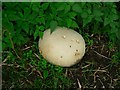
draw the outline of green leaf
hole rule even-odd
[[[83,11],[81,14],[81,16],[83,19],[83,21],[85,17],[86,18],[89,16],[87,12]]]
[[[46,79],[48,76],[48,72],[49,71],[45,70],[43,72],[43,77]]]
[[[110,25],[110,21],[111,22],[109,18],[105,18],[104,21],[104,26],[108,25],[109,23]]]
[[[72,21],[72,23],[71,27],[75,28],[79,28],[78,24],[74,21]]]
[[[28,35],[29,31],[29,23],[25,22],[23,22],[21,28],[22,26],[22,28]]]
[[[72,24],[72,19],[68,18],[67,20],[66,18],[67,25],[69,28]]]
[[[98,9],[94,9],[93,12],[94,16],[97,17],[102,16],[104,14],[101,12],[102,11]]]
[[[49,4],[50,3],[43,3],[42,5],[42,9],[45,10],[48,8]]]
[[[45,19],[46,18],[42,17],[39,19],[39,23],[40,22],[45,25]]]
[[[40,38],[43,38],[43,34],[44,34],[41,30],[39,33]]]
[[[69,12],[71,8],[70,5],[66,5],[65,9],[65,13]]]
[[[93,16],[91,15],[87,16],[89,17],[83,19],[83,27],[92,21]]]
[[[36,29],[34,35],[34,41],[39,35],[39,29]]]
[[[27,17],[31,12],[30,8],[27,8],[27,6],[24,10],[24,17],[27,18]]]
[[[8,17],[10,21],[15,21],[20,20],[20,17],[16,15],[12,14],[9,14]]]
[[[57,26],[57,21],[52,21],[51,20],[50,25],[51,32],[53,32]]]
[[[104,22],[103,21],[101,17],[95,17],[95,20],[100,22]]]
[[[39,12],[39,7],[35,4],[33,4],[32,9],[34,11]]]
[[[109,17],[111,21],[116,20],[119,18],[117,14],[111,14]]]
[[[82,11],[81,6],[80,8],[79,4],[75,4],[72,6],[72,10],[76,12],[81,13]]]
[[[65,10],[65,9],[67,5],[66,3],[60,3],[60,4],[57,9],[57,11]]]
[[[78,15],[74,12],[69,12],[68,15],[70,18],[75,19],[75,16]]]

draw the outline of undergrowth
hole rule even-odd
[[[112,65],[118,65],[120,62],[120,53],[119,55],[120,50],[118,47],[120,46],[120,12],[117,8],[118,8],[116,4],[117,3],[103,3],[99,2],[95,3],[79,2],[80,3],[74,2],[41,2],[37,3],[33,2],[23,2],[19,3],[17,2],[11,3],[11,2],[2,3],[2,45],[3,61],[3,73],[2,71],[3,77],[3,87],[6,88],[42,88],[40,89],[49,88],[70,88],[73,82],[69,77],[66,77],[66,69],[62,67],[56,66],[53,65],[49,63],[39,54],[38,49],[38,39],[43,36],[43,34],[44,30],[50,28],[52,32],[54,31],[57,26],[66,27],[71,28],[82,34],[86,42],[86,47],[88,46],[92,46],[94,45],[94,41],[91,37],[96,34],[99,35],[97,36],[102,35],[107,38],[108,42],[108,46],[110,50],[116,47],[118,48],[111,57],[112,59],[109,63]],[[88,84],[90,83],[85,83]]]

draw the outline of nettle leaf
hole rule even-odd
[[[26,7],[24,10],[24,17],[27,18],[27,16],[31,13],[31,9]]]
[[[34,11],[39,12],[39,6],[35,4],[33,4],[32,9]]]
[[[71,6],[70,5],[66,5],[65,9],[65,13],[69,12],[71,8]]]
[[[78,15],[74,12],[69,12],[68,15],[70,18],[75,19],[75,16]]]
[[[83,19],[83,27],[92,21],[93,16],[91,15],[87,16],[89,17]]]
[[[21,28],[22,26],[22,28],[28,35],[29,31],[29,23],[27,22],[23,22]]]
[[[82,11],[81,6],[80,8],[79,4],[75,3],[77,4],[75,4],[72,6],[72,10],[76,12],[81,13]]]
[[[111,14],[109,17],[111,21],[116,20],[119,18],[117,14]]]
[[[43,72],[43,77],[46,78],[48,77],[48,72],[49,71],[45,70]]]
[[[40,22],[45,25],[45,19],[46,18],[42,17],[39,19],[39,23]]]
[[[87,12],[85,11],[84,10],[81,14],[81,16],[83,19],[88,17],[89,16]]]
[[[36,29],[34,35],[34,41],[39,35],[42,39],[43,35],[43,32],[41,32],[45,29],[44,26],[36,26]]]
[[[72,19],[68,18],[67,20],[66,18],[67,25],[69,28],[72,24]]]
[[[45,10],[48,8],[49,4],[50,3],[43,3],[42,5],[42,9]]]
[[[51,20],[50,25],[51,32],[53,32],[57,26],[57,21],[52,21]]]
[[[39,35],[39,29],[36,29],[34,35],[34,41]]]
[[[65,9],[67,5],[66,3],[60,3],[60,4],[57,9],[57,11],[65,10]]]
[[[10,21],[15,21],[20,20],[20,17],[17,15],[13,14],[9,14],[8,17]]]
[[[103,21],[101,17],[95,17],[95,20],[100,22],[104,22]]]
[[[103,15],[102,11],[98,9],[94,9],[93,12],[94,16],[97,17],[98,17]]]
[[[109,23],[110,25],[110,21],[111,22],[109,18],[105,18],[104,21],[104,26],[108,25]]]
[[[71,27],[75,28],[79,28],[78,24],[74,21],[72,21],[72,23]]]

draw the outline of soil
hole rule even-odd
[[[72,67],[68,68],[67,74],[73,81],[74,79],[74,84],[72,86],[75,88],[81,88],[79,87],[86,88],[109,88],[120,87],[120,64],[112,64],[111,61],[112,60],[111,57],[114,53],[114,51],[117,49],[114,47],[110,49],[108,47],[108,42],[106,37],[105,39],[105,36],[94,35],[91,37],[94,41],[94,44],[91,46],[86,46],[86,52],[83,58],[80,63],[79,63],[76,65]]]

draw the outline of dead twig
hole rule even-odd
[[[107,59],[112,60],[112,59],[105,56],[101,54],[94,50],[95,53],[102,57]]]
[[[4,64],[10,56],[8,55],[3,61]]]
[[[96,75],[98,71],[99,69],[100,71],[100,67],[98,67],[98,68],[94,73],[94,83],[96,83]]]
[[[82,87],[78,78],[77,79],[78,85],[80,90],[81,90],[81,86]]]
[[[91,64],[90,62],[90,64],[83,66],[82,69],[89,67]]]
[[[105,87],[102,81],[98,78],[98,79],[102,85],[102,88],[106,88]]]
[[[34,54],[40,61],[40,57],[35,53]]]
[[[21,50],[23,50],[23,51],[28,49],[32,47],[33,46],[28,46],[30,47],[27,47]]]

